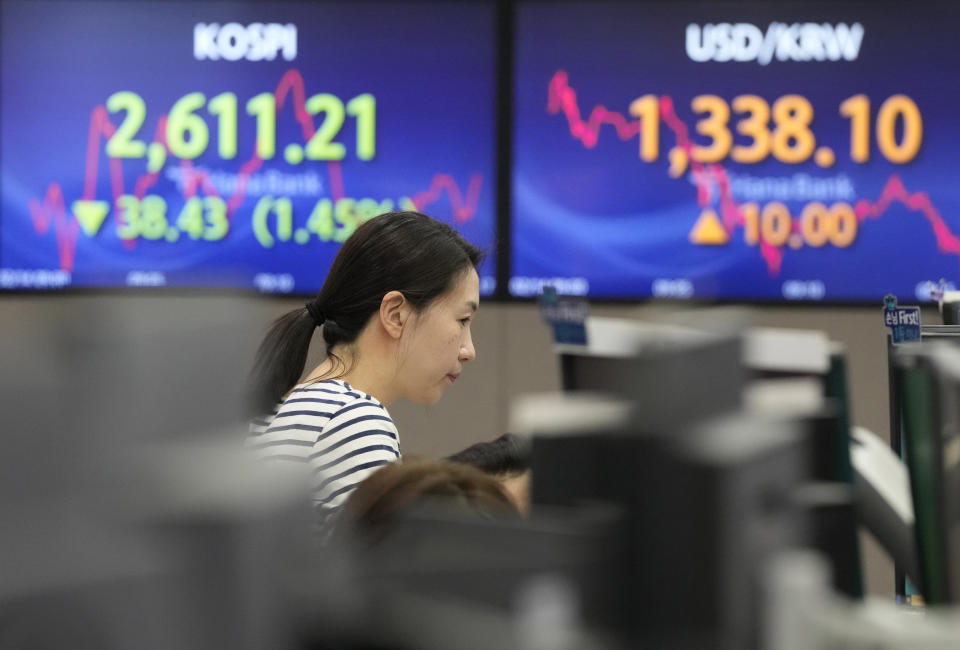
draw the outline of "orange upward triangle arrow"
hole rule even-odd
[[[710,209],[703,211],[701,215],[691,230],[688,236],[690,241],[695,244],[702,245],[724,245],[729,242],[730,236],[723,226],[714,210]]]

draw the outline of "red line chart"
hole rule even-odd
[[[473,218],[478,204],[483,178],[480,173],[475,172],[471,175],[465,197],[461,192],[457,183],[450,175],[444,174],[435,175],[428,189],[414,195],[411,199],[418,211],[423,210],[425,206],[437,202],[444,191],[448,195],[451,205],[455,222],[463,223]]]
[[[548,110],[552,115],[562,110],[568,121],[571,135],[580,140],[586,148],[596,147],[602,125],[607,124],[614,126],[620,139],[626,141],[640,133],[640,121],[627,119],[619,113],[608,110],[601,105],[595,106],[586,122],[582,120],[575,91],[569,86],[567,73],[560,69],[550,80],[548,91]]]
[[[42,200],[31,197],[28,208],[37,235],[46,235],[53,225],[61,270],[73,271],[80,226],[75,216],[68,212],[61,185],[52,181],[47,187]],[[427,190],[414,193],[411,199],[417,210],[422,210],[448,195],[455,223],[464,223],[476,216],[483,180],[481,173],[472,173],[465,193],[450,174],[436,173]],[[90,114],[84,173],[83,200],[95,200],[99,174],[101,143],[110,139],[116,131],[105,106],[97,105]],[[309,141],[316,132],[312,116],[306,111],[306,95],[303,77],[298,70],[292,69],[283,74],[274,93],[277,114],[290,96],[294,115],[300,126],[305,141]],[[191,160],[180,159],[179,164],[183,180],[182,191],[184,200],[196,196],[201,189],[208,196],[220,196],[208,173],[194,168]],[[240,166],[234,191],[226,200],[229,219],[245,201],[250,177],[262,168],[264,161],[256,152]],[[331,197],[335,201],[346,196],[342,167],[340,161],[328,161],[326,165]],[[107,156],[113,203],[125,193],[122,159]],[[159,181],[160,170],[143,174],[134,182],[134,195],[141,199]],[[161,144],[170,153],[166,138],[167,115],[162,115],[158,120],[152,142]],[[136,246],[136,239],[123,241],[128,250]],[[123,217],[117,209],[114,220],[120,221]]]
[[[692,175],[696,185],[698,206],[705,207],[712,199],[712,186],[716,185],[722,222],[728,234],[745,225],[745,218],[739,203],[734,199],[729,176],[722,165],[714,163],[708,165],[695,161],[691,153],[693,145],[689,137],[689,128],[676,114],[671,96],[662,96],[659,101],[659,116],[673,133],[677,146],[685,150],[691,163]],[[640,133],[641,120],[633,120],[599,105],[592,110],[588,119],[584,122],[575,91],[569,85],[567,72],[559,69],[549,81],[547,109],[551,115],[562,111],[567,120],[571,136],[580,141],[586,149],[596,147],[603,124],[613,125],[620,140],[626,141]],[[853,207],[859,223],[880,218],[895,201],[905,206],[908,210],[921,213],[929,223],[934,233],[939,251],[960,257],[960,238],[951,230],[925,191],[910,192],[897,174],[893,174],[887,180],[877,200],[860,199]],[[760,241],[761,254],[771,275],[779,275],[784,255],[784,247],[776,247]],[[800,224],[794,223],[794,229],[798,229]]]

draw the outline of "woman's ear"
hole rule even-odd
[[[411,310],[410,304],[401,292],[393,290],[385,294],[381,302],[379,314],[381,325],[390,337],[395,339],[399,339],[402,333],[403,327],[407,321]]]

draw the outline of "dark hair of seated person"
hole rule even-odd
[[[520,516],[517,507],[501,486],[497,479],[476,468],[445,460],[405,459],[384,466],[369,476],[357,486],[345,505],[344,514],[356,533],[370,542],[378,541],[388,534],[394,523],[409,509],[426,501],[442,501],[459,506],[468,513],[489,519]]]
[[[447,460],[471,466],[490,474],[500,476],[520,474],[530,469],[531,463],[531,449],[529,441],[516,435],[507,433],[492,441],[477,443],[451,456]]]

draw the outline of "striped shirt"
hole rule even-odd
[[[312,482],[313,501],[322,530],[356,486],[379,467],[401,458],[397,430],[387,410],[376,398],[353,389],[345,380],[330,379],[296,386],[274,413],[252,421],[247,445],[266,459],[307,463]]]

